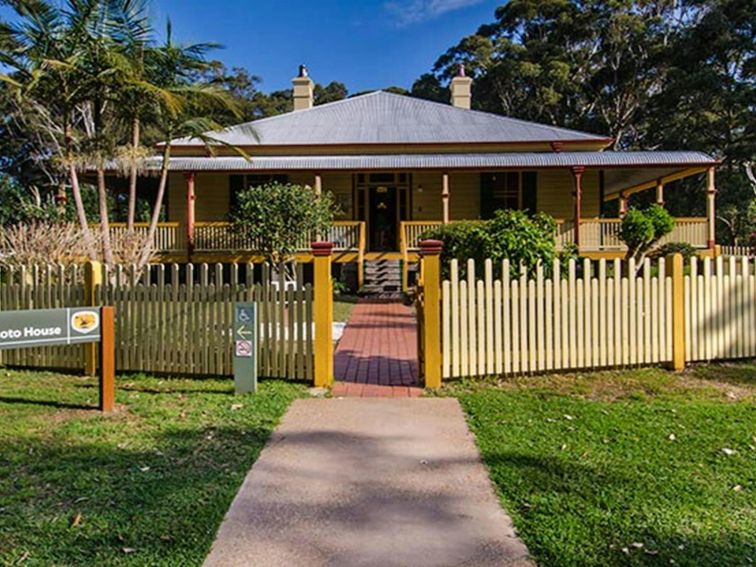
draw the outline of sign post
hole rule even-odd
[[[235,390],[237,394],[252,393],[257,392],[257,327],[256,306],[252,303],[235,303],[234,314],[233,340],[234,344],[234,363],[233,361]]]
[[[106,412],[113,411],[115,403],[114,323],[114,311],[112,307],[97,308],[87,307],[85,308],[66,308],[0,312],[0,349],[30,348],[30,347],[100,343],[100,357],[99,410]]]

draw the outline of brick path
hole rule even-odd
[[[403,304],[400,300],[363,298],[356,305],[335,353],[334,367],[336,382],[333,389],[333,396],[382,397],[396,397],[419,396],[422,392],[417,379],[418,370],[416,320],[411,308]]]

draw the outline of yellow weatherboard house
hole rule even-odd
[[[624,251],[619,236],[620,218],[602,217],[602,203],[619,199],[619,217],[626,210],[628,196],[641,191],[655,191],[656,202],[664,204],[666,183],[706,172],[701,199],[707,199],[707,217],[677,219],[675,230],[664,241],[686,242],[702,250],[714,248],[715,188],[714,168],[719,161],[698,151],[610,151],[612,138],[471,110],[472,82],[462,67],[451,83],[450,105],[379,91],[318,106],[313,106],[313,83],[303,65],[293,83],[293,111],[212,133],[220,142],[213,157],[200,140],[180,139],[173,141],[166,223],[159,228],[158,251],[173,260],[216,261],[253,259],[253,253],[228,230],[227,217],[238,191],[273,180],[286,181],[332,192],[344,213],[327,236],[335,245],[335,261],[363,263],[375,259],[412,261],[416,256],[419,235],[434,225],[457,220],[490,218],[496,209],[509,208],[548,213],[558,220],[558,245],[575,244],[582,255],[612,257]],[[245,159],[227,145],[243,149],[250,158]]]

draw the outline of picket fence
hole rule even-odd
[[[638,274],[631,260],[623,276],[621,260],[570,261],[564,271],[557,260],[547,276],[542,265],[530,276],[523,270],[512,271],[508,260],[502,263],[499,277],[494,277],[494,264],[489,260],[485,261],[480,279],[474,260],[467,261],[463,278],[457,260],[450,261],[448,278],[442,282],[441,329],[441,374],[443,378],[517,374],[562,370],[593,369],[668,363],[673,357],[673,281],[664,259],[644,262]],[[686,359],[692,361],[756,356],[756,278],[753,259],[707,260],[694,259],[688,267],[689,275],[684,278],[685,307]]]
[[[61,267],[46,266],[23,270],[0,270],[0,310],[35,309],[85,305],[90,303],[116,306],[116,370],[201,375],[232,375],[232,346],[233,303],[239,301],[256,303],[258,315],[258,372],[261,376],[312,380],[314,375],[313,334],[313,288],[305,282],[301,264],[287,278],[284,269],[273,270],[269,265],[189,265],[149,266],[140,271],[130,268],[102,269],[101,284],[94,288],[94,303],[88,296],[83,270],[79,266]],[[82,346],[11,350],[0,353],[0,363],[11,366],[81,369],[84,362]]]
[[[754,272],[756,258],[740,257],[720,257],[715,260],[692,258],[687,275],[684,280],[685,309],[686,361],[704,361],[756,357],[756,276]]]
[[[756,247],[744,246],[734,246],[724,245],[720,247],[720,249],[722,254],[726,256],[741,256],[756,257]]]

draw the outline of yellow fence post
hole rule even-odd
[[[85,277],[84,301],[86,306],[94,306],[98,305],[98,290],[102,282],[102,265],[96,261],[88,261],[85,265],[84,277]],[[94,343],[83,344],[85,359],[85,374],[89,376],[94,376],[97,371],[97,353],[98,345]]]
[[[672,369],[676,371],[680,371],[684,370],[686,361],[685,354],[686,347],[685,338],[685,313],[684,266],[682,254],[676,253],[666,257],[666,271],[671,275],[672,292]]]
[[[422,337],[422,374],[426,388],[436,389],[441,387],[441,286],[440,255],[443,245],[442,241],[434,240],[420,241],[421,270],[423,297],[423,309],[422,320],[423,324]]]
[[[366,232],[365,221],[359,223],[358,264],[357,268],[358,286],[358,290],[364,286],[364,263],[365,261],[364,256],[366,245]]]
[[[314,323],[315,327],[314,336],[314,386],[319,387],[329,387],[333,381],[333,332],[332,328],[333,314],[333,293],[331,275],[331,269],[333,242],[315,242],[311,244],[314,261]]]

